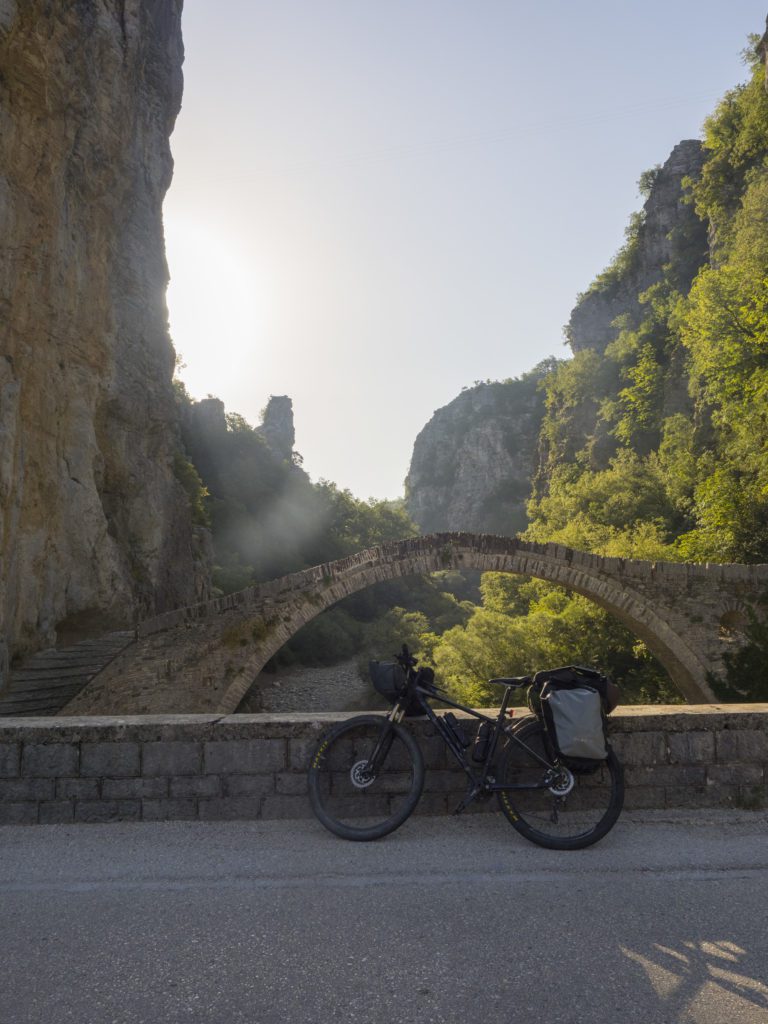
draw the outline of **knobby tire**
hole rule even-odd
[[[574,784],[570,794],[560,798],[546,788],[530,790],[505,790],[497,793],[502,810],[514,828],[527,839],[543,847],[561,850],[580,849],[597,842],[607,834],[618,819],[624,801],[624,783],[622,766],[609,746],[607,759],[592,773],[572,773]],[[502,756],[497,781],[501,784],[542,780],[545,770],[519,745],[510,739]],[[529,747],[545,758],[549,757],[542,724],[538,720],[524,723],[514,734]]]
[[[377,839],[397,829],[415,809],[424,786],[424,762],[419,746],[409,731],[379,715],[361,715],[337,725],[322,737],[311,758],[308,776],[309,795],[312,808],[319,821],[336,836],[355,841],[367,841]],[[367,767],[377,745],[385,754],[375,773],[368,772]]]

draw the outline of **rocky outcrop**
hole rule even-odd
[[[619,334],[614,322],[617,317],[628,314],[632,320],[640,314],[641,306],[638,297],[663,277],[665,265],[673,264],[677,277],[675,283],[681,292],[687,292],[693,278],[708,256],[707,227],[696,215],[693,205],[687,202],[683,179],[700,175],[704,159],[702,143],[697,140],[685,140],[676,145],[669,158],[653,175],[650,191],[642,213],[624,248],[611,267],[601,275],[579,299],[566,328],[566,335],[574,353],[589,348],[602,352]]]
[[[135,617],[205,597],[208,578],[198,559],[187,499],[173,472],[179,441],[171,383],[174,355],[168,334],[165,292],[168,278],[160,209],[173,172],[168,139],[182,98],[181,0],[24,0],[0,0],[0,543],[0,632],[13,654],[131,624]]]
[[[295,443],[295,433],[293,411],[291,398],[287,396],[270,396],[268,403],[264,411],[262,423],[257,429],[271,451],[281,461],[291,461]]]
[[[526,505],[540,455],[538,437],[543,417],[543,395],[536,385],[548,367],[544,365],[519,381],[479,385],[466,391],[436,413],[417,438],[406,486],[408,512],[424,531],[471,530],[512,534],[526,527]],[[628,235],[627,244],[609,269],[598,277],[573,310],[566,333],[574,354],[589,348],[602,354],[618,333],[617,316],[639,321],[643,309],[638,297],[667,273],[683,293],[708,255],[707,229],[687,199],[683,179],[699,175],[704,160],[701,142],[687,139],[676,146],[666,163],[647,177],[648,199]],[[687,385],[682,373],[672,374],[665,399],[667,414],[688,410]],[[574,440],[593,433],[598,409],[590,405],[581,410],[581,423],[572,423]],[[608,436],[607,450],[614,451],[616,440]]]
[[[543,395],[538,385],[547,368],[546,364],[519,380],[479,384],[464,391],[446,406],[436,411],[416,439],[406,486],[406,503],[409,514],[424,532],[449,531],[476,531],[512,535],[524,529],[527,521],[525,507],[536,465],[537,439],[543,415]]]

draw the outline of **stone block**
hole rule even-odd
[[[105,801],[132,799],[160,799],[168,796],[168,779],[161,777],[146,778],[104,779],[102,783],[102,796]]]
[[[289,741],[289,746],[288,765],[292,771],[301,772],[309,771],[310,759],[319,742],[319,736],[297,738],[293,736]]]
[[[415,809],[414,813],[420,815],[438,815],[451,812],[459,802],[463,795],[463,790],[461,794],[446,795],[445,793],[423,793]]]
[[[260,817],[264,819],[298,819],[314,817],[309,801],[308,796],[286,795],[266,796],[262,804]]]
[[[625,779],[628,788],[636,786],[642,787],[653,786],[670,787],[703,786],[706,781],[706,768],[702,766],[678,765],[658,765],[644,767],[629,766],[625,771]]]
[[[437,769],[444,768],[447,762],[446,744],[441,737],[436,735],[420,738],[417,741],[421,749],[426,769]],[[467,722],[465,727],[470,726]]]
[[[490,813],[500,813],[500,807],[498,801],[495,797],[490,797],[476,800],[463,810],[462,814],[472,815]],[[460,801],[465,796],[465,791],[457,792],[445,795],[446,813],[451,814]]]
[[[80,775],[86,777],[113,777],[125,778],[139,775],[140,768],[139,759],[139,744],[131,742],[105,742],[103,743],[83,743],[81,747],[81,756]]]
[[[256,796],[252,797],[242,796],[199,801],[199,820],[252,820],[260,817],[261,797]]]
[[[111,801],[101,800],[99,801],[79,801],[75,803],[74,817],[76,822],[91,823],[131,820],[139,820],[141,815],[141,802],[137,800],[115,800]]]
[[[307,793],[307,773],[279,773],[275,779],[275,790],[278,795],[302,795]]]
[[[717,760],[721,762],[768,762],[768,731],[760,730],[727,729],[717,734]]]
[[[60,800],[58,801],[45,801],[40,804],[39,809],[39,824],[58,824],[69,823],[74,820],[74,805],[72,800]]]
[[[221,779],[217,776],[201,776],[199,777],[187,777],[170,779],[170,796],[177,799],[193,797],[198,798],[209,798],[221,796]]]
[[[257,774],[270,773],[284,770],[286,766],[286,758],[285,741],[281,739],[257,739],[253,740],[211,741],[205,742],[205,773],[210,774]]]
[[[55,780],[47,778],[23,778],[11,780],[0,780],[0,801],[7,802],[20,802],[30,800],[38,801],[53,799],[55,789]]]
[[[426,771],[424,793],[439,792],[444,793],[449,792],[457,794],[457,802],[465,793],[467,786],[467,778],[463,771],[458,770]]]
[[[672,787],[666,789],[665,794],[666,808],[684,808],[733,807],[737,801],[738,795],[738,788],[734,786],[708,784],[700,787],[686,787],[682,788]]]
[[[79,766],[79,752],[78,745],[73,743],[54,743],[48,744],[24,743],[22,757],[22,774],[27,777],[54,777],[78,775]]]
[[[719,785],[750,786],[757,786],[762,785],[764,778],[764,769],[759,764],[747,764],[735,765],[713,764],[706,769],[708,783]]]
[[[251,797],[258,798],[275,792],[275,783],[272,775],[225,775],[222,780],[225,797]]]
[[[673,764],[685,764],[710,763],[715,760],[715,736],[713,732],[699,730],[680,733],[668,734],[669,761]]]
[[[170,741],[144,742],[142,750],[142,775],[147,776],[187,776],[200,774],[201,768],[201,744],[193,741]]]
[[[98,779],[77,779],[58,778],[56,781],[56,797],[59,799],[94,800],[98,800],[100,796]]]
[[[650,731],[625,734],[611,734],[611,744],[619,759],[625,766],[632,765],[643,765],[647,766],[666,763],[667,747],[665,735],[660,731]]]
[[[18,803],[0,803],[0,825],[36,824],[38,822],[39,806],[35,800],[34,802]]]
[[[13,777],[18,776],[19,772],[20,754],[20,745],[17,743],[0,743],[0,777]]]
[[[624,808],[627,810],[657,808],[663,808],[667,807],[665,790],[661,787],[645,786],[637,786],[626,789],[625,795]]]
[[[768,804],[768,784],[753,786],[738,786],[738,795],[735,802],[738,807],[748,810],[763,810]]]
[[[195,820],[198,816],[196,799],[192,798],[171,799],[146,799],[142,801],[142,820],[149,821]]]

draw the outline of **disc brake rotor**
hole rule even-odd
[[[552,781],[552,783],[549,787],[549,791],[556,797],[565,797],[571,792],[575,784],[575,778],[571,771],[562,766]]]
[[[375,780],[375,774],[370,773],[367,761],[362,760],[355,763],[350,770],[350,778],[354,787],[360,789],[364,789],[371,785]]]

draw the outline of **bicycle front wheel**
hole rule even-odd
[[[322,738],[311,759],[308,778],[310,802],[319,821],[333,833],[345,839],[363,841],[377,839],[395,830],[409,817],[420,798],[424,782],[424,763],[417,742],[407,730],[380,715],[362,715],[337,725]]]
[[[510,738],[502,758],[497,781],[503,785],[526,785],[541,787],[502,790],[498,794],[501,809],[515,829],[526,838],[543,847],[565,850],[579,849],[591,845],[606,835],[615,823],[623,806],[624,786],[622,766],[610,748],[607,759],[595,769],[587,772],[571,771],[564,766],[556,773],[549,772],[532,754],[550,761],[544,739],[543,727],[538,719],[524,724],[513,733],[521,743]]]

